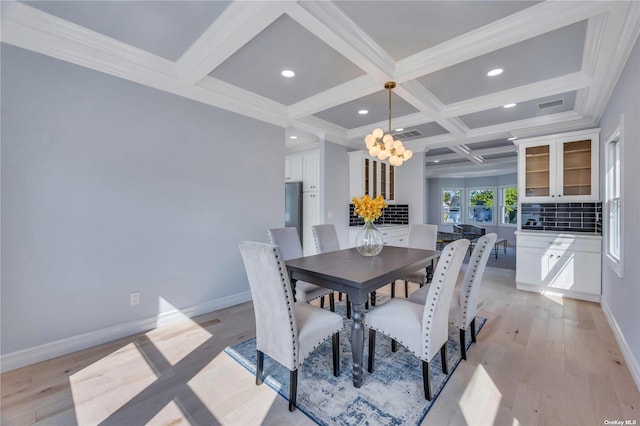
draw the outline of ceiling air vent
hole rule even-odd
[[[538,104],[538,106],[539,110],[560,106],[564,105],[563,104],[563,99],[558,99],[560,100],[555,100],[543,103]]]
[[[406,132],[394,134],[393,136],[398,139],[408,139],[417,137],[422,136],[422,133],[417,130],[412,130]]]

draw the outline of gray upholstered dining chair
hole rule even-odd
[[[437,236],[437,225],[427,224],[409,224],[408,245],[409,248],[415,248],[432,250],[436,250]],[[413,282],[419,284],[421,287],[427,283],[428,277],[432,271],[432,266],[427,268],[416,271],[408,275],[403,278],[405,286],[405,297],[409,297],[408,290],[408,282]],[[391,290],[391,298],[395,297],[395,282],[393,282]]]
[[[460,347],[462,359],[466,360],[466,348],[465,346],[466,330],[470,329],[472,342],[476,342],[475,320],[477,312],[479,290],[483,277],[488,259],[494,246],[497,236],[494,232],[482,236],[477,241],[468,263],[460,288],[455,289],[451,302],[449,313],[449,322],[457,327],[460,331]],[[408,300],[418,303],[424,304],[428,295],[429,288],[426,286],[411,294]]]
[[[286,268],[280,249],[274,245],[257,242],[243,241],[239,245],[250,287],[255,312],[257,357],[256,366],[256,385],[262,384],[264,353],[290,370],[289,410],[294,412],[296,403],[298,370],[308,356],[328,337],[332,337],[333,357],[333,375],[339,377],[339,332],[343,327],[342,316],[306,303],[294,302],[288,274],[282,273]]]
[[[427,299],[424,305],[405,299],[391,299],[381,306],[371,309],[366,315],[364,321],[365,327],[369,328],[368,365],[368,371],[373,374],[374,368],[375,345],[376,331],[392,338],[392,350],[396,350],[397,341],[422,361],[423,385],[426,400],[431,400],[432,396],[431,392],[429,363],[439,350],[441,355],[443,373],[448,374],[446,359],[446,344],[448,340],[448,313],[458,274],[470,242],[464,238],[450,243],[443,248],[435,270],[433,279],[428,292]]]
[[[297,231],[296,227],[287,227],[283,228],[274,228],[267,230],[271,244],[278,245],[285,261],[291,259],[303,257],[303,251]],[[303,302],[309,302],[321,297],[321,307],[324,307],[324,296],[328,294],[330,303],[330,310],[335,311],[334,291],[317,285],[302,281],[296,281],[295,288],[295,300]]]

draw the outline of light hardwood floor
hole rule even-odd
[[[224,348],[254,335],[254,316],[250,302],[128,338],[2,374],[1,425],[95,425],[140,425],[144,424],[181,425],[306,425],[314,423],[299,411],[288,413],[286,401],[266,385],[256,386],[252,375],[223,352]],[[468,353],[468,360],[460,364],[422,424],[433,425],[603,425],[606,420],[634,420],[640,424],[640,397],[601,308],[595,303],[550,297],[515,290],[513,270],[488,268],[481,292],[481,315],[489,319]],[[403,286],[398,285],[398,292],[404,296]]]

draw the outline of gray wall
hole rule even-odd
[[[4,44],[2,49],[2,188],[2,270],[1,339],[2,355],[159,315],[163,311],[198,306],[249,292],[237,245],[242,239],[266,241],[266,228],[284,224],[284,129]],[[129,307],[129,293],[141,291],[141,306]]]
[[[424,199],[425,195],[424,162],[424,152],[415,152],[412,158],[396,169],[395,184],[396,182],[396,200],[398,204],[409,204],[409,224],[418,224],[427,223],[424,209],[425,205]]]
[[[607,139],[617,127],[621,116],[624,115],[623,164],[623,188],[622,203],[624,246],[624,278],[620,278],[603,260],[602,273],[602,303],[613,319],[622,336],[627,349],[626,354],[632,357],[632,369],[635,373],[636,384],[640,387],[640,332],[638,328],[640,321],[640,310],[638,306],[640,299],[640,264],[637,260],[640,249],[640,220],[640,192],[637,187],[640,179],[640,124],[640,41],[637,41],[601,119],[600,125],[601,148],[606,144]],[[601,149],[601,179],[600,191],[602,200],[605,201],[605,152]]]
[[[500,191],[500,187],[510,185],[517,186],[517,173],[503,175],[472,178],[433,178],[427,179],[429,191],[428,199],[427,212],[428,223],[438,224],[440,228],[445,231],[451,231],[451,225],[441,225],[440,209],[441,205],[440,195],[442,189],[449,188],[459,188],[464,189],[482,187],[496,187],[497,191]],[[506,226],[497,224],[493,226],[489,225],[483,225],[487,232],[493,232],[497,233],[498,237],[507,239],[511,245],[515,245],[515,234],[516,226]]]
[[[342,247],[346,248],[349,244],[349,165],[347,151],[345,146],[326,141],[322,145],[322,168],[324,175],[323,185],[324,203],[323,217],[321,222],[334,224]]]

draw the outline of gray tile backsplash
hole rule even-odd
[[[583,203],[523,203],[521,207],[521,225],[522,230],[534,230],[564,232],[576,232],[602,234],[602,202],[585,202]]]
[[[386,206],[382,212],[382,216],[373,223],[377,224],[388,224],[407,225],[409,222],[409,208],[407,204],[395,204]],[[354,204],[349,204],[349,226],[357,226],[364,225],[364,220],[358,216],[354,216]]]

